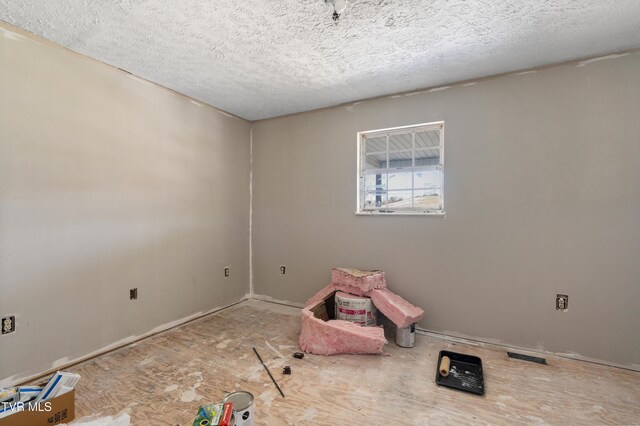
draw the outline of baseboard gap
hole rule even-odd
[[[636,372],[640,372],[640,368],[635,368],[630,366],[618,364],[602,360],[588,358],[577,355],[570,355],[543,350],[513,346],[499,343],[491,342],[465,337],[458,337],[417,327],[415,331],[419,334],[431,337],[449,341],[461,343],[473,346],[483,346],[488,347],[492,346],[498,348],[511,351],[527,352],[541,355],[558,357],[559,358],[583,362],[626,370]]]
[[[263,302],[275,304],[285,306],[301,309],[304,307],[302,304],[296,304],[295,302],[276,300],[278,299],[273,299],[268,296],[265,296],[256,294],[252,294],[250,298],[250,300],[260,301]]]
[[[252,300],[244,297],[241,300],[206,313],[202,315],[195,317],[174,325],[166,329],[160,330],[151,334],[142,336],[140,338],[112,348],[99,352],[93,354],[85,358],[81,357],[67,364],[64,364],[57,367],[28,377],[22,380],[13,386],[21,386],[44,380],[56,372],[80,365],[99,357],[116,351],[131,345],[136,344],[150,338],[174,329],[223,311],[250,300]]]

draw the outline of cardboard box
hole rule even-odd
[[[20,411],[9,415],[0,419],[0,426],[43,426],[54,425],[71,422],[75,416],[75,391],[71,390],[48,401],[39,403],[39,410],[33,411]]]
[[[335,308],[335,297],[336,291],[327,296],[313,307],[309,308],[316,318],[320,319],[325,322],[331,320],[336,319]]]

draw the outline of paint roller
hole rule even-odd
[[[444,377],[447,377],[449,373],[450,365],[450,361],[449,357],[445,356],[443,356],[440,363],[439,370],[440,375]]]

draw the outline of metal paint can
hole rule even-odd
[[[396,328],[396,344],[401,347],[410,348],[415,346],[415,323],[408,327],[402,328]]]
[[[251,393],[244,391],[238,391],[226,395],[223,399],[223,403],[232,402],[235,415],[235,426],[253,426],[254,406],[254,398]]]

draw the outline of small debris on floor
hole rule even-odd
[[[299,359],[303,359],[304,357],[304,353],[300,352],[295,352],[293,355],[293,357]]]
[[[284,399],[285,396],[278,384],[273,377],[267,366],[265,364],[255,347],[253,347],[253,350],[256,355],[264,368],[268,374],[274,384]]]
[[[283,370],[283,374],[288,375],[292,374],[291,373],[291,367],[289,366],[285,366]]]

